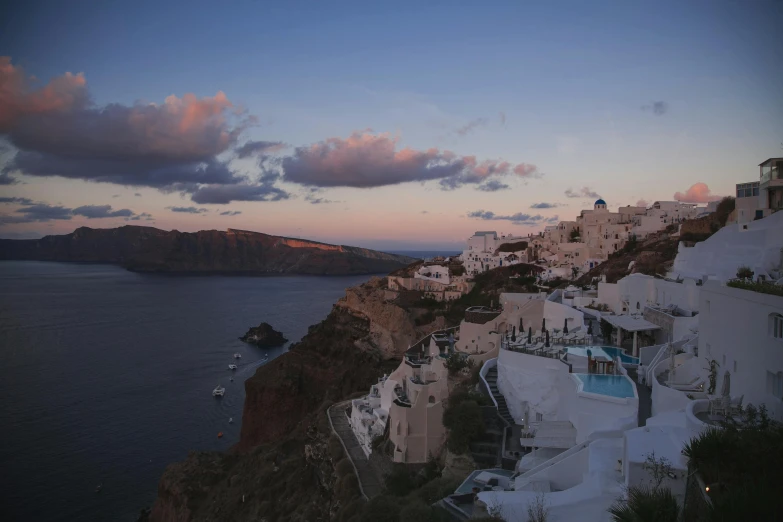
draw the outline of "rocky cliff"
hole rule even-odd
[[[287,353],[260,368],[245,384],[246,395],[240,442],[226,454],[206,452],[192,453],[186,461],[169,465],[160,481],[158,496],[150,516],[153,521],[249,520],[284,521],[308,521],[329,520],[342,504],[358,496],[358,490],[348,477],[338,482],[334,464],[343,457],[339,442],[330,438],[331,432],[324,412],[329,405],[358,392],[366,392],[379,376],[397,366],[401,355],[410,343],[442,326],[443,318],[417,328],[412,313],[385,299],[385,279],[374,278],[363,285],[349,289],[324,321],[310,328],[306,336]]]
[[[119,264],[129,270],[144,272],[183,273],[347,275],[354,274],[386,273],[412,263],[412,258],[355,247],[332,245],[300,239],[294,239],[253,232],[230,229],[224,232],[213,230],[185,233],[177,231],[166,231],[150,227],[126,226],[112,229],[94,229],[82,227],[67,235],[45,237],[38,240],[16,240],[0,239],[0,260],[30,260],[95,262]]]

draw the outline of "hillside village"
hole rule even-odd
[[[370,500],[360,520],[370,520],[373,509],[391,509],[387,494],[407,495],[436,471],[446,489],[421,520],[618,520],[609,514],[628,508],[637,492],[664,492],[671,508],[690,515],[684,520],[724,520],[714,513],[746,504],[729,485],[740,478],[723,475],[712,466],[720,454],[688,459],[715,428],[764,426],[779,445],[783,415],[783,219],[781,159],[775,159],[772,173],[761,166],[761,184],[749,189],[758,196],[755,209],[745,201],[745,184],[737,185],[737,196],[703,207],[675,202],[656,202],[648,208],[627,206],[610,213],[603,199],[571,221],[563,221],[534,236],[499,235],[492,231],[475,232],[459,257],[428,259],[387,276],[385,298],[417,313],[417,324],[439,325],[434,332],[410,344],[397,369],[379,376],[366,395],[331,407],[330,418],[343,423],[342,443],[357,448],[352,458],[360,482],[408,483],[402,494],[369,490],[361,495]],[[741,476],[761,491],[770,491],[763,465],[757,477]],[[770,498],[754,506],[761,520],[771,513]],[[780,463],[780,446],[767,458]]]

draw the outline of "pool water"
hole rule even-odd
[[[627,377],[620,375],[590,374],[573,374],[582,381],[583,385],[582,391],[592,393],[610,396],[620,398],[634,398],[633,384]]]
[[[623,364],[638,364],[640,359],[625,354],[623,350],[617,347],[605,346],[581,346],[579,347],[569,347],[565,350],[570,354],[585,357],[587,357],[587,349],[590,349],[593,356],[596,357],[602,357],[613,360],[619,356]]]

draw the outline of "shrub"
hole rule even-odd
[[[385,483],[386,489],[391,495],[398,496],[405,496],[417,487],[415,479],[405,464],[397,464],[393,465],[392,471],[386,478]]]
[[[468,366],[468,358],[459,353],[455,352],[450,354],[446,361],[445,365],[448,370],[450,375],[456,375],[460,371]]]
[[[735,279],[727,282],[727,286],[772,295],[783,296],[783,286],[765,282],[754,282],[745,280]]]
[[[614,522],[679,522],[680,509],[676,498],[669,489],[661,489],[641,487],[630,487],[626,497],[614,503],[608,510]]]
[[[738,267],[736,274],[736,278],[743,280],[752,280],[754,274],[753,270],[749,267],[744,265]]]
[[[432,504],[445,497],[453,493],[461,483],[461,481],[450,478],[441,477],[428,482],[411,494],[426,504]]]
[[[401,509],[399,499],[385,495],[381,495],[370,500],[365,506],[359,519],[362,522],[399,522]]]
[[[433,515],[433,509],[429,506],[422,503],[414,503],[403,508],[400,512],[400,522],[431,522],[434,520]]]
[[[354,469],[352,464],[348,458],[343,458],[336,464],[335,469],[337,476],[342,478],[343,477],[350,474],[350,475],[354,474]]]
[[[463,454],[468,452],[470,443],[484,434],[485,427],[479,403],[468,394],[451,396],[443,415],[443,425],[449,430],[447,442],[448,449],[457,454]]]

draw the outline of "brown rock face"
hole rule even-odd
[[[38,240],[0,240],[0,260],[33,260],[95,262],[118,264],[130,270],[144,272],[247,274],[294,274],[335,275],[385,273],[409,264],[414,259],[356,247],[330,245],[311,241],[229,229],[225,232],[212,230],[187,233],[160,230],[152,227],[125,226],[112,229],[94,229],[82,227],[70,234],[59,236],[47,236]]]
[[[308,334],[287,353],[260,368],[245,384],[246,394],[240,441],[230,454],[210,453],[192,453],[186,461],[170,465],[164,473],[151,517],[152,521],[251,520],[279,520],[326,521],[350,495],[345,484],[337,489],[333,461],[343,458],[341,445],[329,442],[331,431],[324,412],[328,405],[357,392],[366,392],[379,376],[397,366],[401,355],[411,343],[443,324],[438,322],[416,329],[411,315],[396,305],[384,301],[385,283],[375,278],[363,285],[349,289],[324,321],[310,328]]]

